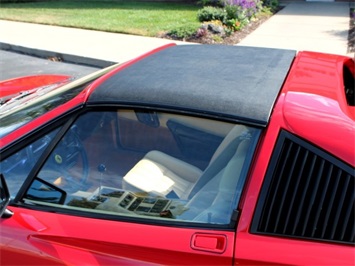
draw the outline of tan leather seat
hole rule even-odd
[[[150,193],[154,193],[162,196],[166,196],[170,193],[176,194],[181,199],[186,199],[190,198],[215,175],[225,167],[229,160],[233,157],[240,142],[240,136],[247,134],[247,127],[240,125],[235,125],[227,135],[216,150],[207,168],[203,171],[196,167],[159,151],[151,151],[146,154],[144,158],[137,163],[123,178],[123,188],[132,191],[142,191]]]
[[[154,150],[147,153],[144,158],[137,163],[124,177],[123,188],[132,191],[143,191],[160,195],[165,196],[171,192],[174,191],[179,198],[186,198],[189,194],[193,186],[202,174],[202,171],[196,167],[159,151]]]
[[[205,184],[188,202],[185,207],[188,210],[178,217],[180,219],[202,222],[226,224],[230,222],[231,213],[235,208],[235,202],[237,202],[241,193],[241,189],[238,189],[238,183],[241,177],[247,152],[250,144],[250,139],[244,139],[238,146],[237,150],[233,156],[222,170]]]

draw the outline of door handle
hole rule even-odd
[[[195,250],[206,251],[204,252],[222,253],[226,250],[227,242],[227,235],[217,234],[200,233],[196,233],[192,236],[191,241],[191,248]]]

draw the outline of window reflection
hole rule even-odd
[[[39,204],[61,205],[59,207],[119,216],[165,220],[226,225],[230,224],[233,213],[237,206],[260,130],[248,126],[209,119],[165,112],[144,112],[140,110],[116,110],[108,112],[88,112],[79,117],[52,152],[38,175],[39,178],[52,185],[43,189],[43,183],[34,182],[27,194],[26,199]],[[61,202],[61,191],[66,192],[65,200]],[[153,114],[155,123],[149,123]]]

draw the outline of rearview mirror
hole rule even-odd
[[[0,217],[2,217],[7,208],[8,205],[10,200],[10,194],[4,177],[3,174],[0,174]]]

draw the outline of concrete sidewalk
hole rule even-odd
[[[35,24],[0,20],[0,49],[17,51],[35,55],[42,57],[50,57],[54,56],[59,57],[68,62],[72,62],[103,67],[117,62],[121,63],[138,56],[155,48],[173,42],[170,40],[145,37],[114,33],[103,32],[90,30]]]
[[[347,48],[350,17],[349,18],[350,7],[354,7],[354,2],[294,2],[286,5],[285,8],[264,23],[251,34],[241,41],[238,45],[278,48],[287,49],[316,51],[330,53],[353,56],[353,54],[348,53]]]
[[[173,42],[170,40],[96,31],[25,23],[0,20],[0,49],[20,51],[42,56],[57,56],[66,61],[99,66],[104,66],[116,62],[123,62],[142,54],[162,45]],[[349,10],[353,3],[347,2],[301,2],[297,3],[289,3],[279,12],[264,23],[237,45],[266,47],[301,50],[318,51],[353,56],[347,53],[347,42],[349,26]],[[175,42],[179,44],[191,44],[184,42]]]

